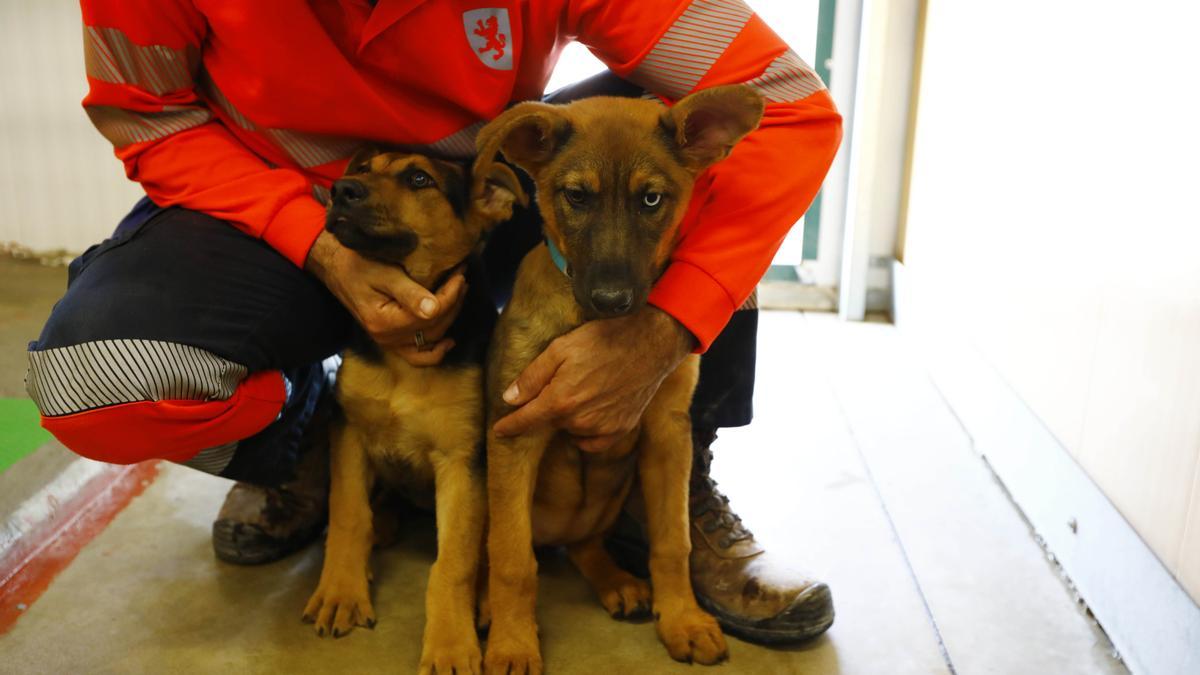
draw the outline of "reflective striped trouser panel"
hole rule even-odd
[[[259,241],[218,220],[180,208],[162,210],[143,200],[109,238],[71,263],[67,293],[55,307],[38,340],[30,344],[26,389],[41,412],[43,426],[75,453],[100,461],[124,464],[159,458],[186,464],[211,473],[268,484],[286,479],[296,460],[299,437],[326,380],[322,360],[340,350],[351,326],[348,315],[320,283]]]

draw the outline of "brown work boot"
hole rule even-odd
[[[726,632],[746,640],[767,645],[797,642],[817,637],[833,624],[834,611],[830,589],[825,583],[810,578],[766,552],[743,525],[709,474],[712,457],[711,445],[716,437],[715,431],[697,431],[692,436],[695,450],[690,493],[692,548],[690,559],[692,582],[699,604],[714,615]]]
[[[302,459],[297,467],[295,479],[275,489],[238,481],[230,490],[212,527],[212,545],[217,558],[227,562],[242,565],[264,564],[278,560],[302,548],[318,538],[324,529],[327,521],[329,470],[329,422],[331,401],[323,397],[306,430],[301,449]]]
[[[796,643],[818,636],[831,626],[834,616],[831,593],[827,585],[811,578],[770,556],[743,525],[709,475],[715,431],[698,430],[693,434],[694,460],[690,491],[692,549],[690,557],[691,578],[698,603],[717,618],[726,633],[754,643],[772,645]],[[608,542],[609,550],[622,566],[634,573],[646,576],[647,545],[644,534],[644,508],[636,490]]]

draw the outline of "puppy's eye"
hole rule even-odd
[[[656,209],[661,205],[663,198],[663,193],[649,192],[644,195],[642,199],[642,204],[645,209]]]
[[[581,206],[586,204],[588,196],[587,192],[581,189],[575,188],[565,188],[563,192],[568,202],[574,206]]]
[[[410,173],[407,177],[407,182],[409,186],[415,189],[420,189],[432,186],[434,182],[433,178],[426,172],[422,170],[417,170]]]
[[[367,173],[370,171],[370,162],[364,162],[352,168],[346,173],[353,175],[359,175]]]

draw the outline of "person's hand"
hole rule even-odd
[[[467,286],[461,271],[454,274],[434,294],[413,281],[402,271],[396,267],[370,260],[340,244],[332,234],[322,231],[310,251],[304,267],[319,278],[342,303],[377,344],[399,355],[415,367],[437,365],[454,345],[453,339],[442,339],[460,311]],[[424,346],[417,345],[418,330],[423,338]]]
[[[648,306],[631,316],[588,322],[553,341],[522,373],[503,395],[504,401],[519,408],[495,423],[493,429],[499,437],[515,436],[540,425],[549,424],[567,431],[582,450],[598,452],[608,449],[636,426],[649,402],[665,378],[694,347],[694,338],[682,325],[657,308]]]

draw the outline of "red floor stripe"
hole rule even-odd
[[[91,541],[138,495],[142,493],[158,473],[158,461],[120,467],[117,471],[103,474],[89,482],[73,497],[60,507],[60,513],[67,514],[43,531],[35,532],[25,549],[33,552],[22,560],[12,562],[14,569],[0,567],[0,636],[11,629],[20,617],[46,589],[52,581],[77,555]]]

